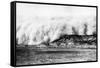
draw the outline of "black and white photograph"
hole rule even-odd
[[[97,12],[96,14],[97,7],[95,6],[90,6],[72,5],[55,4],[37,3],[22,3],[18,2],[20,3],[16,3],[16,19],[16,23],[13,24],[17,25],[15,27],[15,46],[15,56],[16,66],[30,65],[34,65],[51,64],[58,64],[63,63],[68,64],[66,63],[83,62],[88,62],[97,61]]]

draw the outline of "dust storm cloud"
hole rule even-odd
[[[37,45],[48,40],[49,39],[51,43],[54,40],[59,38],[61,34],[62,36],[63,34],[70,35],[94,35],[92,34],[96,33],[96,8],[85,7],[65,6],[48,5],[41,5],[22,4],[18,3],[20,4],[17,4],[17,21],[16,25],[17,23],[16,31],[17,29],[17,34],[16,38],[18,39],[18,44],[20,44],[24,42],[24,44],[33,45]]]

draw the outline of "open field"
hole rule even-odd
[[[35,50],[35,49],[30,47],[28,48],[29,47],[24,48],[26,47],[22,48],[24,47],[20,48],[22,47],[18,47],[17,46],[16,51],[17,65],[22,65],[37,64],[41,64],[52,63],[56,63],[71,62],[86,61],[96,61],[96,48],[82,48],[84,49],[80,48],[58,48],[60,49],[56,48],[46,49],[47,48],[39,50]]]
[[[37,64],[41,64],[56,63],[74,62],[87,61],[96,61],[96,54],[97,42],[96,35],[87,35],[89,36],[83,35],[82,36],[76,35],[68,35],[70,36],[65,35],[63,36],[62,36],[58,39],[50,43],[49,41],[41,43],[42,44],[36,45],[26,45],[20,44],[22,45],[16,45],[16,55],[17,63],[15,64],[20,65],[24,65]]]

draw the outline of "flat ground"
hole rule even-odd
[[[45,49],[41,51],[37,51],[32,48],[28,48],[18,47],[17,46],[16,51],[17,65],[24,65],[37,64],[56,63],[71,62],[86,61],[96,61],[96,48],[82,48],[84,49],[80,48],[68,48],[70,49],[66,48],[66,50],[64,47],[64,50],[60,49],[62,50],[57,50],[57,51],[53,49],[50,51],[45,50]]]

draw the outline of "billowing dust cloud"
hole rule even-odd
[[[93,17],[89,16],[90,17],[60,17],[44,18],[40,17],[36,18],[32,18],[28,20],[30,21],[26,21],[17,26],[17,34],[18,44],[22,44],[23,42],[23,44],[32,45],[37,45],[43,43],[41,42],[46,42],[48,40],[51,42],[57,39],[62,35],[94,35],[92,34],[96,33],[96,20],[94,15]]]
[[[49,40],[49,42],[51,42],[57,39],[62,35],[92,35],[96,33],[96,8],[84,7],[68,6],[49,5],[32,4],[22,4],[18,3],[17,6],[17,15],[16,13],[17,17],[16,30],[17,31],[16,38],[18,40],[18,44],[36,45],[41,44],[43,42],[45,42]]]

